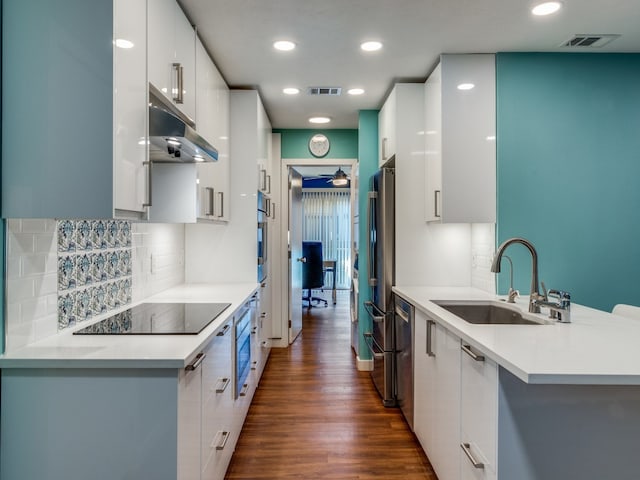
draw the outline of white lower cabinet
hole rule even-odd
[[[179,372],[178,379],[178,473],[178,480],[200,480],[200,472],[201,456],[200,451],[202,418],[203,414],[201,397],[202,387],[202,370],[201,366],[204,355],[199,353],[192,362],[184,369]]]
[[[471,346],[463,342],[461,346],[462,350],[461,361],[461,428],[460,432],[461,458],[461,480],[488,480],[497,478],[497,457],[496,452],[498,393],[498,367],[496,363]]]
[[[497,445],[498,365],[423,312],[416,308],[414,344],[414,431],[440,480],[497,480]]]
[[[414,430],[436,473],[441,480],[457,479],[459,474],[460,388],[460,339],[419,310],[416,310],[414,344],[415,359],[414,388]]]
[[[233,406],[233,384],[232,351],[233,321],[229,320],[205,349],[206,358],[203,364],[202,402],[203,408],[202,423],[201,463],[203,480],[223,478],[233,452],[233,444],[229,441],[231,436],[239,428],[231,422]]]

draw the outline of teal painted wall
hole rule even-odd
[[[272,132],[281,134],[281,157],[284,159],[316,158],[309,153],[308,145],[310,138],[317,133],[321,133],[327,136],[330,141],[330,149],[327,155],[322,159],[349,159],[358,157],[358,130],[351,129],[275,129]]]
[[[540,277],[548,287],[570,291],[574,302],[609,311],[616,302],[640,305],[640,286],[637,281],[640,268],[640,216],[636,210],[640,205],[640,54],[572,54],[502,53],[497,55],[497,139],[498,203],[497,242],[517,235],[531,240],[538,250]],[[531,268],[530,259],[523,248],[515,246],[506,251],[514,260],[516,288],[528,294]],[[499,276],[499,290],[506,293],[508,278],[508,265]]]
[[[367,211],[368,201],[369,179],[376,171],[378,167],[378,110],[365,110],[359,112],[358,146],[359,174],[358,202],[359,208],[359,246],[358,250],[359,264],[359,304],[358,308],[359,330],[359,358],[363,360],[371,360],[370,352],[364,340],[363,333],[371,331],[372,327],[370,318],[364,307],[364,302],[370,299],[370,288],[368,284],[367,263],[368,240]]]

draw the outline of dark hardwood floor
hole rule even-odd
[[[398,408],[384,408],[368,373],[357,371],[355,357],[350,345],[348,292],[338,292],[338,306],[304,309],[302,333],[288,349],[273,349],[251,406],[225,479],[338,479],[342,480],[377,479],[437,479],[428,461]],[[330,292],[325,292],[325,298],[330,299]]]

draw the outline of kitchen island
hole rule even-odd
[[[415,406],[414,430],[441,480],[479,478],[531,480],[590,479],[637,479],[635,444],[640,433],[640,351],[635,344],[640,335],[640,322],[577,305],[571,307],[572,323],[562,324],[550,320],[546,309],[540,314],[532,314],[542,323],[538,325],[482,325],[469,323],[433,302],[501,301],[496,297],[472,288],[414,287],[397,286],[393,290],[415,306],[414,366]],[[529,300],[520,297],[513,307],[526,313]]]
[[[2,384],[0,477],[7,480],[46,478],[53,479],[167,479],[222,478],[236,442],[259,378],[253,371],[241,385],[236,385],[235,366],[234,326],[253,306],[259,284],[205,285],[178,286],[147,299],[144,303],[230,303],[229,307],[197,335],[73,335],[73,331],[85,327],[87,322],[0,357]]]

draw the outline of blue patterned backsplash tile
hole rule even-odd
[[[132,293],[132,255],[131,226],[130,222],[121,220],[74,220],[66,219],[57,221],[58,269],[58,330],[63,329],[131,303]]]

